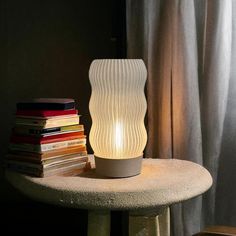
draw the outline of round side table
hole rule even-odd
[[[88,236],[107,236],[110,232],[110,210],[129,210],[129,235],[158,235],[165,236],[169,235],[169,215],[168,206],[192,198],[201,194],[208,190],[212,184],[212,178],[208,171],[203,167],[192,162],[174,159],[143,159],[142,174],[133,177],[112,179],[97,176],[94,169],[80,175],[72,177],[55,176],[44,178],[40,178],[32,177],[10,171],[6,171],[6,177],[12,185],[26,195],[36,200],[67,207],[89,209]],[[155,219],[159,216],[159,220]]]

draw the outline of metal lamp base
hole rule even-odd
[[[137,175],[141,173],[142,162],[143,156],[135,157],[136,158],[122,159],[114,159],[102,158],[97,156],[93,156],[95,157],[96,173],[102,176],[110,177],[115,178],[129,177]]]

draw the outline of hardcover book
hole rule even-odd
[[[65,115],[69,115],[78,114],[78,110],[74,109],[69,109],[71,110],[17,110],[16,112],[16,116],[22,116],[39,117],[49,117]]]
[[[22,102],[17,103],[17,110],[62,110],[75,109],[75,101],[74,99],[64,98],[38,98],[30,101]]]
[[[16,117],[15,121],[16,125],[24,125],[36,126],[40,127],[44,129],[49,128],[51,128],[63,126],[75,125],[79,124],[79,116],[77,115],[71,115],[69,116],[59,116],[51,118],[46,118],[48,119],[42,118],[28,118]]]

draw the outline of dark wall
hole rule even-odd
[[[117,18],[121,15],[116,12],[116,5],[114,5],[114,1],[108,0],[93,1],[89,0],[50,0],[46,1],[36,0],[1,0],[1,57],[0,66],[1,70],[0,79],[1,109],[0,122],[1,126],[0,145],[0,156],[3,157],[7,150],[9,135],[14,122],[15,103],[18,101],[35,97],[67,97],[74,98],[77,102],[79,111],[82,116],[81,121],[85,126],[85,131],[88,135],[91,123],[88,107],[90,95],[90,86],[88,78],[88,74],[89,66],[92,60],[98,58],[114,58],[121,55],[118,46],[122,44],[116,38],[116,32],[121,33],[124,31],[119,30],[120,22]],[[0,201],[13,201],[22,200],[22,196],[9,186],[4,179],[4,170],[0,171]]]

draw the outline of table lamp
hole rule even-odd
[[[103,59],[99,60],[95,60],[90,64],[89,75],[92,91],[89,104],[89,108],[92,120],[92,125],[89,136],[91,146],[94,152],[96,171],[99,175],[110,177],[127,177],[140,174],[142,165],[143,153],[147,140],[147,135],[144,123],[144,117],[146,112],[147,106],[144,90],[147,75],[147,71],[144,62],[140,59]]]

